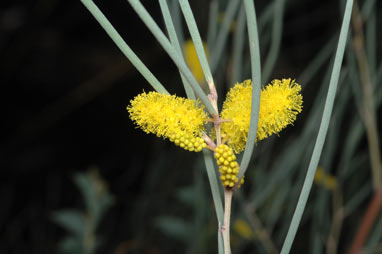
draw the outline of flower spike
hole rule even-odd
[[[233,152],[231,148],[224,144],[223,144],[216,147],[214,156],[216,160],[217,164],[219,168],[220,178],[222,185],[227,188],[231,188],[235,186],[235,185],[239,180],[237,177],[239,170],[239,165],[236,160],[236,157]],[[239,189],[244,182],[243,177],[238,185]]]
[[[296,115],[302,111],[302,103],[301,86],[291,79],[286,79],[278,80],[276,79],[262,89],[260,97],[260,106],[257,136],[257,140],[265,139],[273,134],[277,134],[288,125],[293,123],[296,119]],[[232,120],[221,123],[221,129],[223,134],[227,140],[227,145],[231,147],[235,153],[239,153],[245,149],[249,129],[251,108],[252,88],[252,84],[251,80],[247,80],[241,83],[238,83],[228,92],[226,100],[223,105],[223,109],[221,113],[221,118]]]
[[[199,106],[199,102],[195,103],[196,101],[172,95],[167,95],[156,92],[151,92],[147,93],[143,92],[130,101],[131,104],[127,107],[130,117],[136,124],[140,128],[147,133],[151,133],[156,135],[159,137],[167,138],[172,142],[188,151],[201,151],[206,145],[204,141],[201,137],[204,130],[204,124],[207,120],[207,116],[203,109],[203,106]]]

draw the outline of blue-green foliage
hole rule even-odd
[[[108,191],[105,182],[100,177],[94,168],[86,173],[77,173],[74,177],[74,181],[80,191],[83,201],[85,204],[85,210],[78,210],[70,209],[57,211],[52,215],[52,219],[59,225],[67,231],[68,235],[59,242],[59,251],[62,253],[96,253],[97,248],[102,242],[96,232],[98,226],[102,217],[113,204],[113,197]]]

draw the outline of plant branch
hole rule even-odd
[[[382,208],[382,191],[376,191],[373,196],[373,198],[370,202],[368,207],[363,217],[359,227],[355,236],[351,247],[349,253],[352,254],[356,254],[360,253],[360,249],[362,248],[367,237],[374,224],[375,221],[378,216],[379,215]]]
[[[202,40],[198,29],[196,23],[195,19],[190,6],[188,0],[179,0],[179,3],[188,27],[192,40],[194,44],[197,55],[205,77],[209,87],[212,98],[211,102],[215,109],[218,115],[217,102],[217,94],[209,64],[208,63],[207,56],[204,49]]]
[[[224,224],[221,230],[223,234],[224,248],[224,254],[231,254],[230,243],[230,221],[231,207],[233,190],[230,188],[224,188],[225,205],[224,214]]]
[[[165,23],[170,40],[172,44],[177,50],[180,55],[182,55],[182,49],[181,49],[175,27],[173,23],[167,3],[167,0],[159,0],[159,2],[162,13]],[[179,71],[181,76],[181,78],[187,97],[193,100],[196,100],[196,98],[193,90],[191,86],[186,79],[183,74]]]
[[[363,105],[361,118],[364,122],[368,142],[373,182],[373,186],[375,190],[382,191],[382,164],[381,162],[378,130],[376,118],[376,113],[374,105],[373,92],[373,85],[370,76],[370,72],[367,59],[364,45],[363,22],[359,9],[357,0],[352,11],[352,22],[354,30],[353,47],[356,55],[360,76],[363,94]]]
[[[150,71],[137,56],[133,51],[127,44],[112,25],[109,21],[99,9],[92,0],[81,0],[81,1],[93,16],[99,23],[114,42],[122,52],[134,66],[144,77],[155,90],[160,93],[169,94],[167,90],[163,86]]]
[[[206,108],[211,115],[217,114],[215,109],[198,83],[188,67],[187,66],[182,56],[173,46],[150,15],[144,7],[139,0],[127,0],[140,18],[157,40],[178,68],[182,73],[192,87],[195,93],[200,99],[206,107]]]
[[[245,201],[241,192],[238,192],[239,201],[241,205],[243,211],[248,220],[249,224],[258,237],[258,238],[261,242],[266,250],[268,254],[275,254],[279,253],[279,250],[277,250],[276,246],[272,240],[267,230],[264,226],[261,220],[258,216],[256,212],[256,208],[254,204],[254,203]]]
[[[332,222],[329,234],[327,241],[326,252],[328,254],[333,254],[337,253],[338,243],[344,218],[345,218],[345,210],[343,206],[343,197],[340,185],[338,184],[337,184],[332,193],[333,197],[332,201],[333,211],[333,215]]]

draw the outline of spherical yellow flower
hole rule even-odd
[[[168,138],[177,145],[189,151],[199,151],[206,146],[203,139],[201,137],[202,132],[204,129],[204,124],[207,120],[207,116],[199,102],[173,95],[167,95],[156,92],[151,92],[147,93],[138,94],[130,103],[132,103],[127,107],[130,117],[137,125],[140,128],[147,133],[151,133],[161,137]]]
[[[260,103],[258,127],[256,140],[261,140],[270,136],[278,133],[288,125],[293,123],[296,119],[296,115],[302,111],[302,103],[301,86],[290,79],[286,79],[278,80],[276,79],[262,89],[260,97]],[[245,149],[249,129],[251,108],[252,88],[251,80],[247,80],[242,83],[238,83],[228,92],[226,100],[223,105],[223,109],[221,113],[221,118],[229,121],[221,123],[221,130],[224,136],[227,140],[227,144],[233,149],[235,153],[239,153]]]

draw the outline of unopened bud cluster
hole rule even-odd
[[[219,167],[220,177],[222,183],[224,187],[234,187],[238,180],[237,176],[239,171],[239,165],[236,160],[236,156],[234,154],[232,149],[226,145],[223,144],[216,147],[214,156],[216,160]],[[239,187],[244,183],[244,179],[242,178],[239,185],[237,186]]]
[[[178,146],[188,151],[192,151],[197,152],[201,151],[202,149],[206,147],[206,143],[204,141],[201,137],[196,137],[188,135],[184,133],[182,134],[178,133],[169,136],[170,141],[174,143]]]

